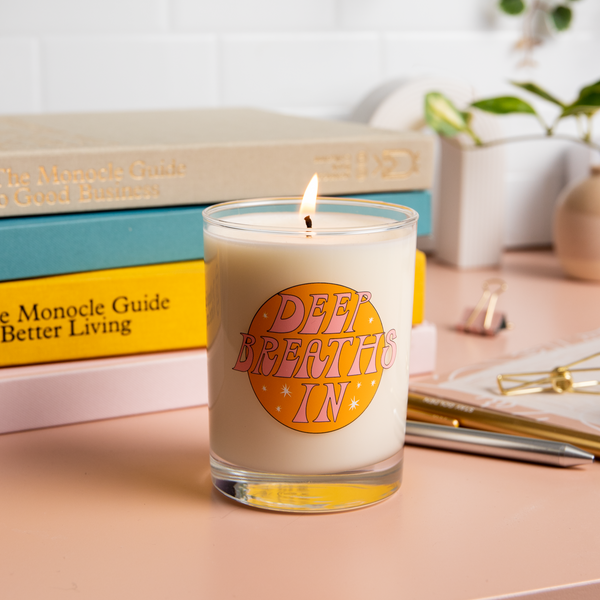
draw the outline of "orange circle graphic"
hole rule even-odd
[[[251,385],[262,406],[280,423],[297,431],[308,433],[326,433],[345,427],[363,414],[375,396],[383,373],[382,361],[386,344],[384,329],[377,311],[370,301],[372,294],[329,283],[309,283],[288,288],[267,300],[256,314],[245,337],[238,364],[243,356],[247,371]]]

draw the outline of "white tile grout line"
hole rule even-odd
[[[174,33],[173,24],[173,10],[172,5],[170,0],[161,0],[160,4],[161,20],[162,25],[160,30],[165,33]]]
[[[35,112],[40,113],[44,111],[44,81],[42,63],[42,41],[39,36],[33,39],[34,50],[33,71],[32,75],[33,81],[33,92],[34,96],[33,101]]]
[[[223,43],[223,35],[216,35],[214,43],[215,54],[214,63],[215,91],[216,95],[215,102],[216,106],[224,106],[224,76]]]

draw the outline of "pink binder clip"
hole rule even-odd
[[[474,333],[482,335],[496,335],[501,329],[510,329],[511,325],[506,319],[505,315],[501,313],[495,312],[498,296],[506,290],[508,286],[504,280],[497,278],[492,278],[483,282],[483,293],[477,305],[472,309],[468,308],[464,311],[462,319],[456,327],[457,330],[469,333]]]

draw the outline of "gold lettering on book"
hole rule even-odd
[[[57,164],[38,164],[33,173],[19,171],[7,166],[0,168],[0,188],[10,188],[9,192],[0,194],[0,210],[11,206],[21,209],[33,209],[71,203],[71,197],[76,203],[117,202],[141,202],[160,199],[161,189],[157,180],[186,177],[187,165],[174,159],[165,159],[150,161],[140,159],[132,162],[125,168],[108,161],[93,165],[87,165],[80,168],[64,168]]]
[[[186,173],[186,165],[182,163],[177,164],[174,158],[168,164],[162,159],[159,164],[152,165],[142,160],[138,160],[132,163],[129,168],[129,175],[135,180],[172,178],[181,177],[185,177]]]
[[[405,179],[419,172],[419,154],[407,149],[395,149],[393,150],[384,150],[379,157],[376,153],[374,156],[377,166],[372,175],[380,174],[382,179],[393,180]]]
[[[358,181],[365,181],[368,176],[368,153],[365,151],[358,153],[356,159],[356,177]]]
[[[21,188],[15,191],[14,198],[15,204],[20,207],[25,207],[33,205],[38,206],[49,205],[53,205],[57,203],[62,204],[70,204],[70,199],[69,186],[65,185],[63,189],[60,191],[51,190],[47,192],[38,191],[38,192],[32,193],[29,188]]]
[[[320,181],[346,181],[354,178],[358,181],[366,181],[369,175],[369,152],[361,151],[355,154],[336,154],[317,156],[314,160]],[[396,180],[405,179],[419,172],[419,154],[407,149],[387,149],[378,154],[372,154],[376,165],[371,175],[380,177],[385,180]]]
[[[87,183],[78,185],[79,191],[79,196],[78,200],[80,203],[97,202],[129,201],[142,200],[149,200],[158,198],[160,195],[160,188],[158,184],[115,187],[94,187]]]
[[[27,171],[21,174],[15,172],[10,168],[0,168],[0,173],[4,174],[6,178],[5,182],[8,187],[20,187],[29,185],[30,175]],[[0,182],[0,188],[2,185]]]
[[[53,165],[48,171],[42,164],[38,168],[38,178],[37,185],[51,184],[56,185],[72,183],[76,184],[93,183],[98,180],[102,182],[113,181],[120,184],[124,175],[124,169],[119,167],[114,167],[110,161],[106,166],[99,169],[94,168],[69,170],[65,169],[59,172],[57,166]]]
[[[343,181],[352,179],[353,169],[353,154],[345,154],[341,155],[333,154],[329,155],[319,156],[315,157],[314,162],[317,167],[317,173],[320,181],[324,182],[331,181]]]

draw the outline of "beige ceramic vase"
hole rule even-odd
[[[562,267],[567,274],[580,279],[600,281],[600,165],[592,168],[590,177],[564,191],[558,201],[554,219],[554,248]]]

